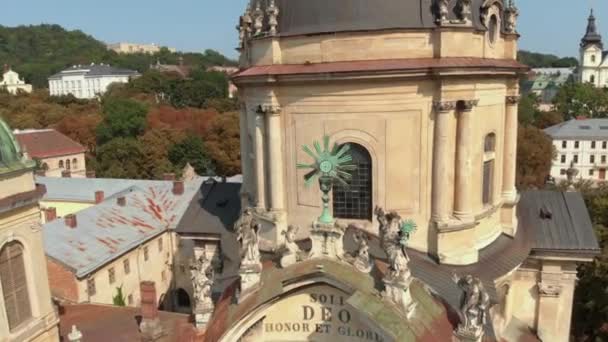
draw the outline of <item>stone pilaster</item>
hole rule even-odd
[[[471,156],[472,140],[472,114],[474,107],[478,104],[478,100],[471,100],[459,102],[458,113],[457,138],[456,174],[455,191],[454,216],[465,223],[474,221],[472,205],[472,191],[471,187],[472,163]]]
[[[241,103],[239,128],[240,126],[240,140],[241,162],[243,179],[242,190],[241,188],[242,207],[247,207],[251,205],[252,194],[251,191],[251,184],[252,174],[249,151],[249,136],[247,108],[245,104]]]
[[[265,124],[267,131],[268,163],[269,175],[270,200],[269,207],[270,211],[281,211],[285,209],[284,190],[284,182],[283,171],[284,167],[283,156],[283,147],[281,117],[281,108],[277,106],[261,106],[260,110],[265,116]]]
[[[575,265],[571,266],[571,270],[567,270],[568,266],[557,262],[543,261],[542,270],[540,276],[540,280],[537,284],[538,302],[538,324],[537,328],[538,336],[544,341],[548,341],[565,342],[569,341],[569,336],[574,287],[576,282]]]
[[[265,149],[265,122],[264,115],[262,112],[256,111],[255,142],[255,167],[256,189],[256,207],[265,210],[267,209],[266,198],[266,185],[265,155],[264,151]]]
[[[506,101],[504,137],[502,190],[503,206],[501,212],[501,221],[504,233],[513,236],[516,234],[518,224],[515,209],[518,199],[517,191],[515,186],[516,176],[517,135],[518,127],[518,110],[519,96],[507,96]]]
[[[449,136],[450,116],[453,116],[456,109],[456,101],[448,101],[444,102],[434,102],[435,122],[435,134],[433,156],[432,200],[432,219],[438,224],[450,220],[452,210],[449,195],[446,195],[450,186],[450,174],[453,170],[454,165],[450,165],[450,148],[453,148],[453,142],[450,141]]]

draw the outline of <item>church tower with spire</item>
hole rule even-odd
[[[608,66],[605,62],[605,58],[604,58],[602,38],[598,31],[593,10],[592,8],[588,21],[586,32],[580,43],[580,64],[581,68],[579,74],[579,81],[585,83],[591,83],[598,87],[608,86]]]

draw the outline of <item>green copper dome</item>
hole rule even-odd
[[[26,159],[23,154],[15,138],[7,124],[0,118],[0,174],[3,173],[34,167],[34,162]]]

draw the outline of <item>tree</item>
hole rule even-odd
[[[116,294],[113,298],[113,303],[115,306],[119,306],[123,307],[126,306],[125,296],[124,296],[122,288],[123,287],[122,285],[116,288],[117,293]]]
[[[558,124],[564,122],[563,115],[558,112],[553,111],[549,112],[538,112],[536,120],[534,126],[540,129],[544,129]]]
[[[559,90],[554,100],[554,103],[558,112],[563,113],[564,119],[569,120],[581,116],[585,116],[591,118],[599,118],[606,117],[606,111],[608,107],[608,91],[601,88],[597,88],[591,84],[587,83],[581,84],[582,83],[566,82]]]
[[[118,98],[106,98],[102,104],[103,110],[103,122],[97,127],[97,139],[99,144],[103,144],[117,137],[128,138],[133,138],[143,133],[146,126],[146,120],[147,108],[142,104],[134,100]]]
[[[171,147],[168,153],[169,159],[177,169],[182,170],[188,163],[196,170],[197,174],[202,175],[210,176],[214,175],[213,165],[210,159],[208,158],[202,138],[193,135],[189,135],[180,142]]]
[[[161,179],[165,173],[178,173],[175,166],[169,159],[169,150],[177,143],[184,140],[184,135],[176,130],[165,128],[158,128],[147,131],[143,136],[137,138],[141,145],[143,158],[141,163],[142,171],[147,179]]]
[[[554,148],[551,139],[544,132],[533,126],[529,126],[520,125],[518,133],[517,170],[517,185],[518,189],[523,190],[531,188],[542,188],[544,184],[546,176],[550,174],[551,163],[555,156]]]
[[[531,67],[536,68],[559,67],[574,67],[578,66],[578,60],[573,57],[569,57],[561,58],[554,55],[529,52],[521,49],[518,53],[518,61]]]
[[[220,88],[215,84],[205,80],[176,80],[171,83],[167,94],[171,105],[177,108],[192,107],[201,108],[205,108],[209,99],[221,98],[227,92]]]
[[[91,114],[70,114],[66,116],[57,124],[56,129],[62,133],[86,147],[90,153],[94,153],[96,148],[96,129],[103,119],[98,113],[93,113]]]
[[[214,117],[205,141],[205,146],[209,154],[215,165],[217,174],[226,177],[235,175],[241,173],[240,162],[240,141],[239,116],[233,112],[227,113]]]
[[[97,148],[96,163],[96,172],[100,177],[111,178],[142,179],[146,177],[145,173],[142,166],[144,156],[142,144],[134,138],[126,138],[118,137]]]
[[[518,115],[519,123],[525,125],[529,125],[534,123],[539,113],[538,106],[538,98],[536,94],[530,93],[522,97],[518,109]]]

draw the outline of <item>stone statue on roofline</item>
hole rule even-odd
[[[260,265],[261,257],[259,250],[259,238],[258,234],[261,226],[254,218],[248,223],[250,224],[240,226],[237,235],[237,239],[240,243],[241,267],[250,266],[256,266]]]
[[[463,291],[459,315],[460,313],[461,322],[457,328],[456,335],[462,338],[473,340],[479,340],[483,334],[483,327],[488,321],[488,312],[490,305],[490,298],[479,278],[468,275],[461,277],[454,274],[453,280]]]
[[[193,295],[195,303],[193,311],[196,313],[202,311],[213,310],[213,304],[211,296],[214,274],[211,260],[208,259],[204,250],[203,252],[197,260],[190,265],[191,274],[191,278],[193,286]]]
[[[358,246],[354,257],[353,264],[354,267],[361,272],[365,273],[369,273],[372,269],[373,265],[369,253],[368,236],[363,232],[359,231],[353,237]]]
[[[294,264],[304,258],[304,253],[296,243],[296,237],[299,227],[292,225],[290,225],[287,230],[281,233],[285,236],[285,242],[283,246],[279,249],[279,254],[281,255],[280,264],[283,269]]]

